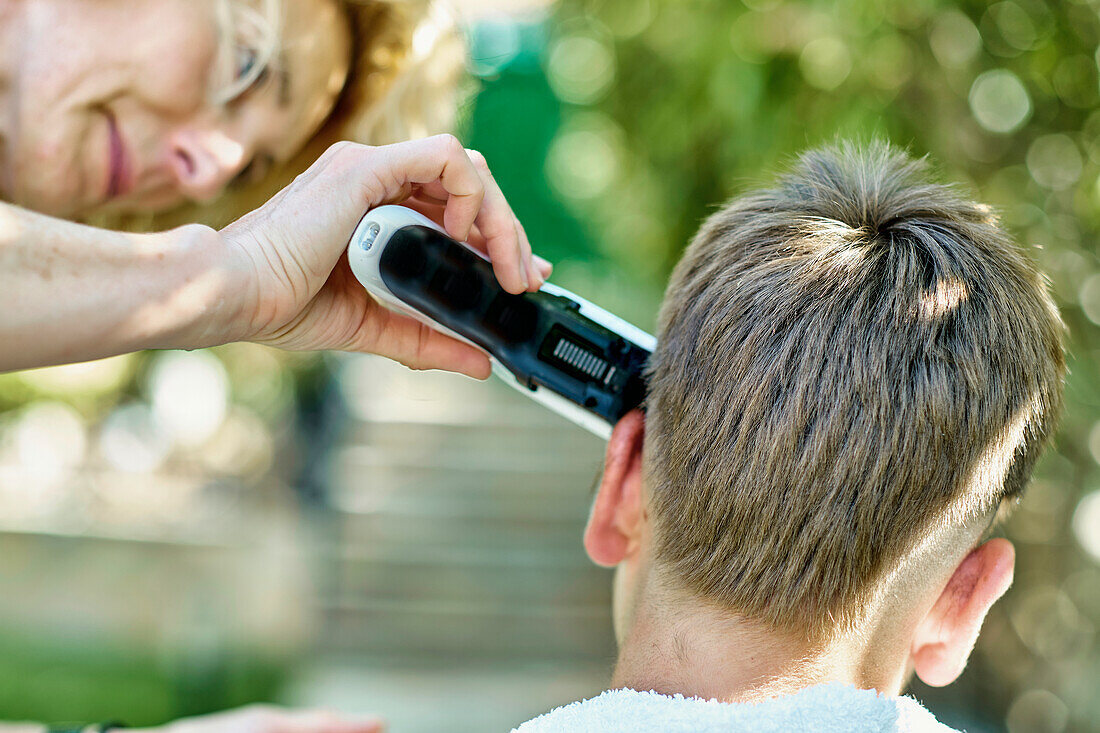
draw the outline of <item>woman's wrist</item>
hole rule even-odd
[[[178,323],[178,327],[163,336],[164,343],[151,345],[155,347],[193,349],[215,346],[249,337],[250,319],[247,305],[254,290],[252,268],[216,230],[204,225],[188,225],[152,236],[163,238],[161,243],[166,253],[165,271],[173,274],[165,299],[165,307],[176,311],[166,317]]]

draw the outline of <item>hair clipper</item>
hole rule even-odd
[[[348,246],[348,259],[353,273],[374,298],[392,310],[407,314],[437,330],[471,344],[488,353],[495,374],[531,398],[605,439],[610,436],[612,426],[628,411],[640,405],[645,397],[644,368],[656,342],[653,336],[566,290],[546,282],[537,292],[512,295],[501,288],[485,255],[450,238],[440,226],[410,208],[388,205],[368,211],[357,227]]]

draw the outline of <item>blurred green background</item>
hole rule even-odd
[[[614,654],[607,617],[607,574],[586,564],[578,539],[600,455],[599,442],[500,388],[442,375],[413,375],[372,359],[289,356],[248,345],[197,353],[160,353],[0,377],[0,718],[59,721],[121,718],[140,725],[261,699],[385,712],[397,731],[498,729],[602,687]],[[947,723],[973,731],[1100,731],[1100,412],[1100,3],[877,1],[564,0],[515,7],[468,3],[472,71],[479,90],[466,111],[463,137],[484,153],[539,252],[556,262],[555,280],[651,329],[665,278],[697,226],[715,205],[762,181],[803,148],[841,138],[883,137],[933,159],[946,179],[960,181],[997,209],[1049,275],[1071,337],[1067,413],[1058,440],[1005,532],[1018,546],[1016,584],[991,613],[967,671],[951,688],[911,690]]]

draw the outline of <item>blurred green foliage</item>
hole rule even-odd
[[[59,724],[115,720],[122,717],[129,726],[157,725],[171,719],[225,709],[260,700],[271,699],[286,673],[285,660],[265,660],[253,650],[226,650],[207,664],[196,666],[183,657],[168,659],[148,647],[116,644],[103,640],[88,641],[67,637],[54,638],[8,633],[0,635],[0,653],[5,661],[0,667],[0,709],[5,720],[30,720]]]
[[[1100,717],[1100,669],[1095,638],[1100,619],[1100,431],[1100,260],[1096,234],[1100,219],[1099,4],[1092,2],[968,2],[845,0],[840,2],[773,0],[562,0],[557,9],[544,61],[551,86],[568,106],[545,166],[551,183],[572,212],[592,229],[598,248],[643,283],[660,285],[702,219],[720,202],[763,181],[801,150],[837,139],[882,137],[932,159],[948,180],[961,181],[1001,212],[1008,227],[1042,264],[1069,329],[1071,354],[1065,423],[1031,490],[1005,531],[1019,547],[1016,586],[991,615],[970,667],[960,682],[946,690],[913,689],[948,720],[975,730],[1007,728],[1012,731],[1097,730]]]

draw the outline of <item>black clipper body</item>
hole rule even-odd
[[[369,212],[358,226],[347,251],[353,273],[372,295],[389,308],[411,315],[434,328],[472,344],[489,353],[495,373],[527,395],[605,439],[618,419],[643,401],[645,394],[643,371],[656,342],[652,336],[570,292],[546,282],[538,292],[513,295],[500,288],[489,261],[477,251],[450,238],[438,225],[416,212],[400,206],[383,206]]]

